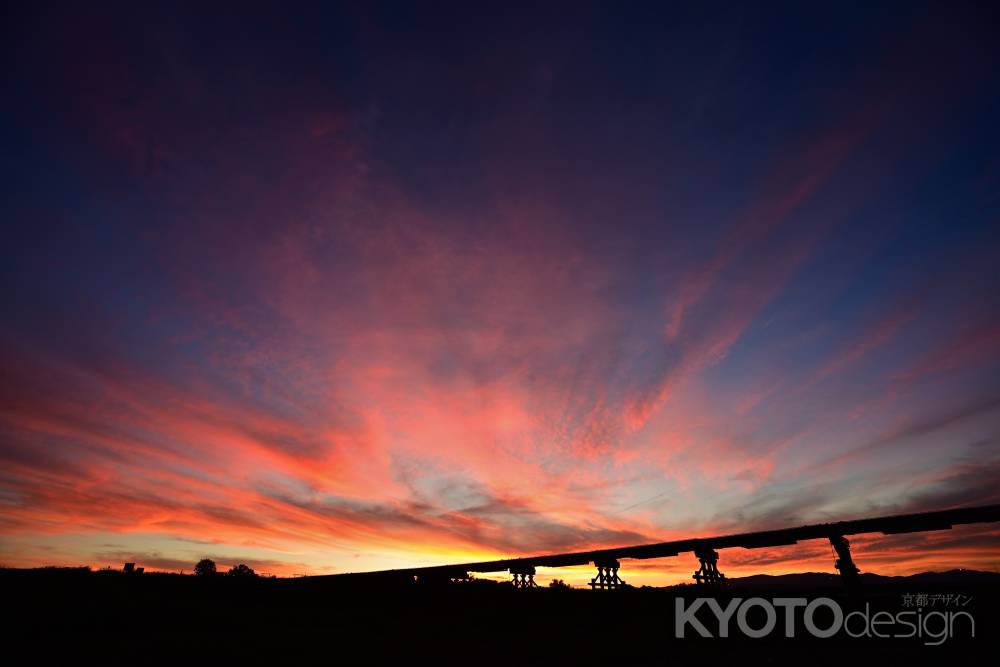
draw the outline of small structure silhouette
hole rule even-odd
[[[713,549],[705,547],[695,548],[694,554],[700,560],[700,569],[694,572],[693,577],[698,584],[720,588],[725,586],[725,575],[718,570],[717,563],[719,556],[718,552]]]
[[[517,589],[533,588],[537,587],[534,577],[536,570],[535,566],[526,565],[514,565],[509,568],[509,572],[511,573],[513,586]]]
[[[610,590],[619,589],[626,585],[624,581],[618,577],[618,571],[621,563],[615,559],[595,559],[594,564],[598,570],[598,574],[591,580],[589,584],[592,590]]]

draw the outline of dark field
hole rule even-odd
[[[132,663],[225,664],[264,660],[285,664],[390,664],[426,662],[449,664],[796,664],[819,665],[870,664],[937,664],[957,659],[981,662],[1000,648],[995,602],[1000,588],[996,575],[971,573],[892,579],[867,577],[862,592],[848,597],[834,579],[820,575],[735,580],[728,595],[740,597],[832,597],[842,605],[845,614],[854,609],[905,611],[902,594],[963,595],[964,606],[927,603],[921,612],[966,610],[974,618],[976,638],[970,639],[967,621],[956,624],[955,635],[938,646],[923,645],[928,638],[850,638],[841,633],[829,639],[811,638],[797,622],[798,638],[785,639],[783,615],[772,633],[761,639],[742,637],[733,622],[731,638],[674,638],[674,598],[704,595],[692,587],[627,589],[615,592],[549,589],[515,590],[508,585],[483,581],[435,584],[364,584],[333,578],[271,579],[199,578],[193,576],[43,569],[0,571],[8,615],[5,644],[27,648],[32,663],[62,658],[73,663]],[[765,617],[749,614],[750,626],[761,627]],[[829,624],[819,612],[816,624]],[[718,596],[725,608],[727,595]]]

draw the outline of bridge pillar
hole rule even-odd
[[[533,578],[536,573],[535,566],[513,566],[508,569],[512,576],[512,583],[515,589],[521,589],[538,587]]]
[[[835,567],[840,573],[845,584],[849,586],[854,586],[861,582],[859,577],[860,571],[854,562],[850,550],[850,544],[847,538],[839,535],[829,536],[829,540],[838,557],[835,563]]]
[[[693,577],[698,584],[702,585],[722,587],[725,583],[725,575],[718,570],[717,563],[719,556],[718,552],[713,549],[705,547],[695,549],[694,553],[700,562],[700,569],[694,572]]]
[[[619,589],[626,585],[624,581],[618,577],[618,572],[620,565],[619,561],[614,559],[609,559],[605,560],[595,560],[593,564],[597,567],[598,573],[589,583],[592,590],[608,590]]]

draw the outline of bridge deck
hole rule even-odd
[[[718,549],[740,547],[748,549],[792,545],[800,541],[868,533],[897,534],[949,529],[955,525],[1000,521],[1000,505],[985,506],[808,525],[792,528],[701,538],[695,538],[642,545],[619,547],[588,551],[525,557],[521,558],[447,565],[331,575],[328,577],[387,576],[431,576],[444,577],[472,572],[486,573],[534,567],[560,567],[586,565],[598,560],[643,559],[671,557],[698,549]]]

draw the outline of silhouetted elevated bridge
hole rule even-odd
[[[738,547],[750,549],[793,545],[801,541],[827,539],[838,555],[835,566],[848,585],[856,583],[860,571],[852,560],[849,543],[846,536],[867,533],[896,534],[943,530],[959,525],[1000,521],[1000,505],[983,506],[808,525],[791,528],[681,540],[587,551],[448,565],[332,575],[336,577],[366,578],[370,577],[442,580],[468,579],[470,573],[510,572],[517,588],[528,588],[536,585],[533,579],[537,567],[562,567],[594,564],[599,571],[590,584],[594,589],[615,589],[625,584],[619,577],[620,560],[674,557],[690,551],[699,559],[700,567],[693,575],[698,584],[717,586],[724,584],[725,576],[717,569],[718,549]]]

